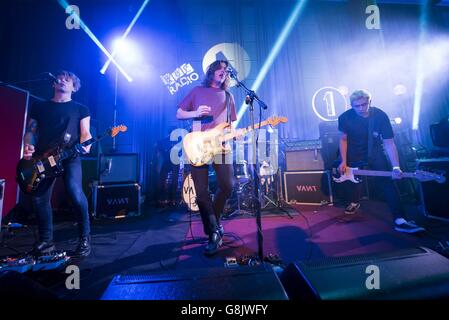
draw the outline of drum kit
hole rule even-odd
[[[280,187],[279,170],[275,170],[273,166],[267,161],[260,162],[258,173],[260,184],[259,199],[255,199],[254,190],[254,166],[249,164],[244,160],[236,162],[233,166],[234,170],[234,185],[233,192],[225,207],[224,218],[248,213],[253,214],[256,207],[260,202],[261,209],[266,209],[271,205],[276,207],[280,207]],[[182,199],[184,203],[190,211],[195,213],[200,211],[196,202],[196,192],[194,182],[190,173],[184,175],[182,186]],[[209,171],[209,179],[211,183],[211,191],[215,191],[216,181],[215,172]]]

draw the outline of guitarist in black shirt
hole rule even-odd
[[[80,89],[80,79],[74,74],[67,71],[61,71],[56,74],[56,79],[53,84],[54,92],[53,98],[48,101],[35,103],[31,109],[26,133],[24,139],[24,158],[28,159],[34,156],[44,155],[49,150],[63,143],[66,148],[78,143],[83,142],[91,138],[90,129],[90,114],[88,108],[72,101],[72,94]],[[90,226],[88,210],[88,203],[82,189],[82,173],[80,156],[63,161],[64,172],[63,177],[66,190],[76,210],[78,219],[79,243],[75,251],[75,255],[82,256],[87,256],[91,253],[90,236]],[[33,250],[35,254],[45,253],[55,249],[53,241],[53,227],[51,201],[52,192],[55,179],[50,178],[43,181],[42,191],[32,196],[32,202],[38,218],[39,239]],[[82,147],[82,153],[90,152],[90,146]]]
[[[400,201],[398,192],[392,180],[401,178],[403,174],[399,165],[399,159],[397,149],[393,140],[394,136],[390,121],[386,113],[378,108],[371,106],[371,94],[364,90],[357,90],[351,94],[350,98],[351,108],[338,117],[338,122],[339,130],[343,133],[340,142],[340,153],[342,161],[338,168],[339,172],[344,175],[348,167],[366,168],[377,170],[392,171],[392,179],[379,177],[377,182],[384,194],[385,199],[394,217],[394,229],[399,232],[412,233],[424,231],[424,228],[417,225],[412,221],[407,221],[405,211]],[[355,214],[360,206],[359,202],[361,191],[361,184],[356,183],[349,183],[351,196],[351,202],[345,209],[345,214]]]

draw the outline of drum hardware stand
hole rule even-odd
[[[226,219],[228,219],[234,216],[239,215],[243,215],[247,214],[248,215],[252,215],[252,213],[250,211],[244,210],[241,209],[241,194],[243,193],[243,189],[246,183],[244,184],[240,184],[242,183],[238,182],[239,186],[238,187],[238,191],[236,192],[237,196],[237,210],[234,211],[230,214],[226,216]]]
[[[262,209],[264,209],[270,204],[272,204],[275,208],[280,210],[286,214],[290,219],[294,219],[293,218],[289,212],[287,211],[289,210],[284,209],[281,198],[280,200],[279,198],[279,194],[278,190],[275,190],[277,199],[278,200],[270,198],[267,194],[264,194],[263,195],[263,199],[267,200],[266,201],[266,202]],[[267,189],[267,193],[268,193],[269,186],[267,186],[266,191]],[[273,179],[273,182],[270,183],[275,183],[274,181],[278,179]],[[266,184],[269,182],[265,182]],[[277,188],[275,189],[279,189],[281,188]],[[276,187],[278,187],[277,184]]]

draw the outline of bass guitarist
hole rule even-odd
[[[62,70],[57,73],[53,83],[54,95],[52,99],[48,101],[35,103],[31,109],[26,133],[24,139],[24,158],[28,159],[34,156],[41,156],[51,149],[64,143],[65,147],[70,147],[80,142],[84,142],[92,137],[90,133],[90,113],[88,108],[72,101],[72,94],[78,91],[81,86],[80,80],[74,73]],[[90,225],[87,200],[82,188],[82,172],[80,156],[63,161],[64,172],[63,177],[66,190],[76,211],[78,224],[79,242],[75,252],[76,256],[87,256],[91,253],[90,234]],[[43,181],[38,193],[34,194],[32,198],[33,206],[37,216],[39,235],[39,240],[35,245],[33,251],[36,255],[54,250],[52,209],[50,204],[55,178],[49,178]],[[90,152],[90,146],[82,147],[81,153],[86,153]]]
[[[399,164],[398,152],[393,139],[394,135],[389,118],[386,113],[379,109],[371,106],[371,94],[364,90],[357,90],[351,94],[350,99],[351,108],[339,116],[338,121],[339,130],[343,133],[340,142],[340,153],[342,161],[338,168],[339,173],[344,174],[348,167],[369,168],[369,169],[378,170],[392,171],[392,178],[397,179],[401,178],[402,174]],[[378,177],[378,185],[384,193],[384,197],[394,217],[394,229],[399,232],[412,233],[423,231],[425,229],[417,225],[412,221],[407,221],[405,211],[400,201],[399,194],[392,180],[388,178],[382,178]],[[355,214],[360,206],[359,202],[361,191],[361,183],[349,183],[350,203],[345,210],[345,214]],[[388,155],[389,162],[384,154]]]
[[[232,94],[227,91],[229,86],[230,78],[227,70],[228,66],[228,62],[223,60],[217,60],[208,67],[202,86],[195,87],[179,104],[176,115],[178,119],[192,119],[201,121],[201,131],[205,131],[225,122],[230,123],[236,120],[235,102]],[[208,169],[209,165],[195,166],[191,165],[191,171],[197,195],[197,202],[200,212],[205,234],[208,236],[209,240],[204,252],[205,255],[210,256],[216,253],[222,242],[224,230],[220,222],[225,203],[232,193],[233,181],[233,164],[224,162],[225,157],[220,155],[215,160],[213,164],[217,179],[217,190],[213,202],[210,196],[208,188]],[[194,120],[194,131],[196,126]]]

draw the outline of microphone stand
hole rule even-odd
[[[263,235],[261,223],[261,202],[259,196],[259,186],[260,182],[258,173],[257,169],[258,165],[258,158],[257,154],[258,146],[258,134],[256,138],[255,130],[254,111],[254,106],[253,104],[254,100],[258,100],[260,114],[262,113],[262,109],[267,109],[266,104],[258,97],[254,91],[247,88],[245,84],[238,80],[236,74],[231,71],[229,76],[234,79],[237,83],[237,87],[243,88],[247,95],[246,103],[249,105],[250,115],[250,121],[252,130],[253,142],[253,155],[255,158],[255,163],[253,164],[254,182],[254,195],[257,200],[256,205],[256,216],[257,232],[258,254],[260,261],[264,261],[263,246]]]

